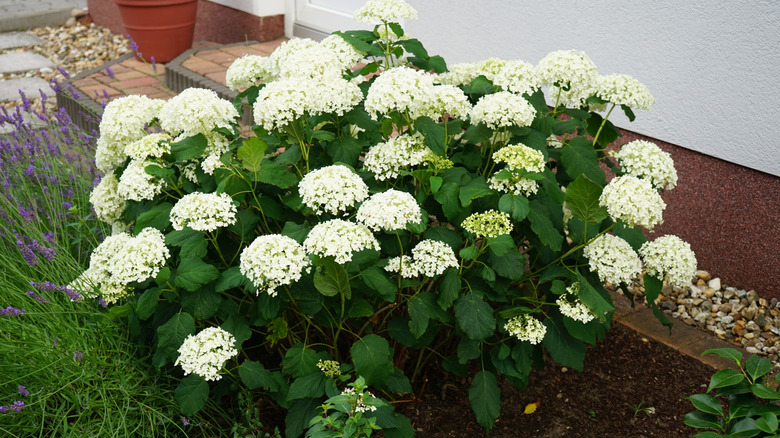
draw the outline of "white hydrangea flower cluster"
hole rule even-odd
[[[364,225],[337,219],[333,219],[316,225],[309,233],[303,244],[305,251],[310,254],[314,254],[323,257],[334,257],[336,262],[342,264],[351,261],[353,253],[368,249],[380,250],[379,243],[368,228]]]
[[[269,58],[262,56],[250,54],[236,59],[228,68],[226,72],[226,86],[233,91],[239,91],[249,87],[255,85],[259,82],[270,82],[276,75],[269,70],[270,64]]]
[[[638,252],[644,261],[648,274],[654,276],[660,280],[666,279],[669,284],[682,287],[689,285],[697,270],[697,260],[689,244],[678,237],[673,235],[666,235],[658,238],[653,241],[644,243]]]
[[[493,153],[493,159],[499,163],[505,163],[510,170],[517,171],[524,170],[530,172],[543,172],[545,163],[544,155],[542,152],[522,144],[517,144],[504,147]]]
[[[489,237],[493,238],[504,234],[508,234],[513,230],[513,225],[510,217],[508,214],[495,210],[489,210],[484,212],[474,213],[469,216],[461,223],[461,227],[468,232],[478,237]]]
[[[547,147],[558,149],[563,147],[564,145],[562,141],[558,139],[558,137],[554,135],[550,135],[547,139]]]
[[[342,66],[342,70],[348,68],[352,68],[365,58],[366,54],[358,50],[351,44],[338,35],[334,34],[327,37],[320,42],[319,45],[329,50],[335,54],[339,65]]]
[[[279,66],[279,77],[283,79],[300,78],[309,78],[314,79],[329,76],[340,78],[345,67],[342,67],[339,56],[333,51],[326,47],[319,45],[315,45],[305,49],[289,53],[284,60]]]
[[[541,80],[537,73],[536,69],[532,64],[519,60],[507,61],[497,73],[491,79],[494,84],[503,88],[504,90],[521,95],[525,93],[531,94],[541,87]]]
[[[559,104],[583,105],[586,99],[596,92],[598,81],[598,75],[596,66],[584,52],[573,50],[559,50],[548,54],[536,65],[537,73],[543,84],[553,87],[556,93],[560,91]],[[563,90],[568,87],[568,91]]]
[[[327,213],[334,215],[342,214],[368,197],[368,187],[359,176],[346,166],[340,165],[332,165],[315,170],[305,175],[299,183],[298,187],[303,203],[313,210],[318,214]]]
[[[519,126],[517,127],[529,126],[532,122],[536,114],[536,110],[530,104],[527,100],[520,96],[506,91],[502,91],[493,94],[482,96],[472,109],[470,114],[472,123],[483,123],[492,129],[497,129],[502,127]]]
[[[230,195],[223,193],[206,193],[194,192],[183,196],[173,207],[170,212],[170,220],[174,229],[179,230],[189,227],[193,230],[210,232],[222,227],[235,224],[236,220],[237,209]]]
[[[115,234],[106,238],[92,253],[89,266],[81,278],[99,287],[102,296],[109,305],[130,293],[129,283],[136,282],[142,282],[157,275],[170,254],[164,243],[164,237],[159,230],[150,227],[142,230],[138,235],[134,237],[126,233]]]
[[[437,120],[447,115],[458,118],[465,118],[471,112],[472,106],[464,92],[460,89],[451,85],[432,85],[426,89],[428,96],[415,111],[415,117],[427,116],[435,120]]]
[[[150,160],[132,160],[120,177],[117,188],[118,193],[122,198],[135,201],[152,200],[156,195],[160,194],[165,186],[165,181],[145,172],[145,168],[150,165],[155,165],[156,163]]]
[[[392,189],[386,191],[374,194],[360,206],[357,212],[356,219],[374,231],[384,230],[389,231],[400,230],[405,229],[409,223],[420,223],[422,211],[412,194]]]
[[[367,405],[365,398],[366,395],[372,398],[376,397],[370,392],[366,391],[365,393],[361,392],[357,392],[353,387],[347,387],[342,391],[341,395],[347,396],[351,399],[350,402],[354,407],[355,412],[372,412],[377,410],[377,407],[372,405]]]
[[[513,175],[508,178],[498,178],[499,173],[496,173],[488,179],[488,181],[490,188],[499,192],[510,193],[519,196],[529,196],[536,193],[538,190],[538,185],[537,181],[517,175]]]
[[[426,239],[419,242],[412,250],[412,256],[414,268],[418,273],[428,277],[432,277],[442,274],[449,268],[457,268],[459,265],[453,250],[449,245],[443,242],[429,239]]]
[[[399,20],[414,19],[418,18],[417,11],[403,0],[369,0],[365,5],[355,11],[353,16],[356,21],[371,24],[377,24],[385,22],[398,22]]]
[[[137,95],[130,95],[115,99],[107,104],[104,110],[99,127],[100,135],[98,139],[95,158],[98,169],[106,175],[124,162],[126,158],[125,148],[130,143],[140,139],[149,133],[146,129],[158,116],[165,101],[158,99],[151,99],[145,96]]]
[[[278,78],[283,64],[285,63],[287,58],[295,53],[307,50],[318,45],[317,41],[307,38],[293,38],[284,42],[272,52],[269,58],[267,69],[273,74],[273,76]]]
[[[328,378],[333,378],[337,377],[341,375],[340,368],[340,362],[333,360],[324,360],[320,359],[316,365]]]
[[[223,377],[219,374],[226,362],[238,354],[235,347],[236,339],[232,334],[218,327],[210,327],[202,330],[196,335],[189,335],[184,341],[178,350],[179,356],[174,365],[181,365],[185,375],[193,373],[202,377],[207,381],[214,381],[219,380]]]
[[[634,176],[641,179],[649,180],[654,188],[666,190],[670,190],[676,187],[678,178],[674,163],[670,154],[662,150],[654,143],[642,140],[636,140],[631,142],[624,144],[618,152],[613,152],[612,156],[616,158],[621,168],[626,174]]]
[[[620,105],[625,105],[634,109],[651,110],[654,103],[654,98],[646,86],[631,76],[623,74],[613,74],[599,77],[597,91],[597,96],[604,100]]]
[[[400,66],[386,70],[370,85],[364,104],[365,110],[377,121],[377,113],[386,114],[395,111],[403,114],[407,112],[410,118],[415,119],[426,113],[434,86],[433,76],[429,73],[404,66]]]
[[[170,145],[171,137],[164,133],[153,133],[148,135],[127,145],[125,149],[125,154],[133,160],[145,160],[148,158],[160,158],[165,154],[170,153]]]
[[[640,258],[628,242],[617,236],[605,233],[584,247],[583,254],[589,261],[590,270],[597,273],[601,281],[617,285],[621,283],[629,283],[641,273],[642,265]]]
[[[276,288],[283,285],[288,285],[300,280],[303,272],[310,272],[311,263],[303,247],[290,237],[277,234],[258,236],[248,247],[241,252],[239,268],[241,273],[252,281],[254,285],[261,289],[265,289],[269,295],[276,296]]]
[[[480,75],[485,77],[495,84],[496,79],[508,62],[498,58],[489,58],[475,63],[459,63],[448,66],[448,72],[443,73],[436,77],[437,81],[443,84],[448,84],[456,86],[467,85]]]
[[[539,344],[544,338],[547,329],[542,323],[542,322],[528,314],[522,314],[512,318],[506,323],[504,327],[510,335],[517,337],[520,341],[527,341],[534,345]]]
[[[100,182],[95,186],[90,195],[89,200],[93,207],[98,218],[99,219],[110,224],[118,220],[122,213],[125,205],[126,200],[119,195],[118,188],[119,181],[113,173],[109,173],[101,178]]]
[[[596,318],[596,316],[589,307],[584,304],[579,298],[580,282],[575,282],[565,290],[569,293],[560,296],[556,301],[556,303],[559,307],[559,311],[564,315],[574,320],[579,321],[585,324]]]
[[[340,116],[351,109],[362,101],[363,95],[359,87],[355,84],[334,76],[327,76],[319,79],[301,78],[282,79],[270,83],[261,90],[255,103],[253,112],[256,123],[268,130],[280,129],[305,114],[316,115],[323,113],[334,113]]]
[[[389,272],[398,273],[404,278],[416,278],[419,274],[412,257],[404,255],[399,256],[388,259],[388,262],[384,269]]]
[[[639,225],[651,230],[655,225],[663,222],[662,215],[666,205],[662,198],[647,180],[640,179],[630,175],[625,175],[616,178],[606,185],[599,199],[600,205],[605,206],[611,218],[622,221],[629,227]]]
[[[424,143],[424,135],[417,133],[411,135],[406,133],[370,147],[364,158],[363,164],[365,169],[373,173],[376,179],[382,181],[389,179],[398,177],[401,169],[407,167],[420,165],[431,151]]]
[[[211,132],[216,128],[230,128],[232,123],[239,117],[238,112],[231,102],[221,98],[212,90],[197,88],[188,88],[166,102],[160,111],[160,125],[164,130],[180,139],[203,133],[208,139],[212,136]]]

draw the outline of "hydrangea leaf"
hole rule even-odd
[[[174,360],[178,357],[178,349],[187,337],[195,332],[195,325],[193,317],[189,314],[185,312],[181,312],[173,315],[169,320],[157,328],[158,346],[158,351],[162,351],[169,359]]]
[[[483,300],[480,293],[472,291],[460,297],[454,304],[455,315],[459,326],[471,340],[479,340],[484,339],[492,335],[496,327],[496,323],[491,306]]]
[[[553,359],[560,364],[577,370],[582,372],[586,348],[582,342],[572,337],[568,332],[559,315],[552,315],[543,322],[547,330],[544,338],[542,342]]]
[[[201,258],[206,255],[208,243],[203,232],[196,231],[188,228],[181,230],[174,230],[165,235],[165,243],[168,245],[182,247],[179,255],[182,259],[187,258]]]
[[[250,389],[257,389],[262,388],[267,391],[274,392],[278,390],[278,384],[269,370],[265,369],[261,363],[249,360],[245,360],[239,368],[238,372],[242,382]]]
[[[491,371],[482,370],[475,375],[471,386],[469,389],[469,401],[479,424],[489,432],[492,428],[500,413],[500,391],[496,376]]]
[[[483,177],[479,176],[478,177],[471,179],[467,184],[460,187],[459,198],[460,202],[463,207],[469,206],[475,199],[493,194],[495,193],[488,185]]]
[[[208,142],[204,134],[198,134],[196,135],[170,144],[171,151],[171,155],[179,162],[197,159],[203,156],[208,146]]]
[[[197,290],[203,285],[219,278],[220,274],[219,270],[212,265],[205,262],[199,258],[189,257],[183,258],[176,272],[176,276],[174,282],[176,286],[182,287],[191,292]]]
[[[336,296],[343,294],[347,299],[351,299],[351,288],[348,275],[346,269],[341,265],[330,259],[324,259],[322,265],[317,266],[313,276],[314,286],[319,292],[326,296]]]
[[[189,416],[194,415],[204,407],[208,398],[209,392],[209,385],[203,378],[195,374],[190,374],[181,381],[175,390],[174,395],[176,401],[180,407],[182,414]]]
[[[583,175],[579,175],[567,188],[565,195],[566,205],[574,216],[585,222],[599,223],[608,217],[606,208],[599,204],[599,200],[602,190],[601,186],[589,180]]]
[[[522,277],[524,272],[523,271],[526,259],[524,255],[520,254],[515,248],[512,248],[501,256],[491,251],[488,261],[493,270],[500,276],[515,281],[519,281]]]
[[[157,307],[158,302],[162,289],[158,287],[148,289],[142,293],[138,300],[135,310],[136,316],[141,320],[146,320],[153,314]]]
[[[318,415],[318,410],[322,400],[319,398],[302,398],[294,401],[285,418],[285,438],[296,438],[301,436],[312,418]]]
[[[256,179],[261,182],[281,188],[288,188],[298,183],[299,181],[297,177],[290,170],[286,165],[280,165],[275,163],[270,160],[266,159],[259,170],[256,174]]]
[[[355,341],[350,351],[356,374],[364,377],[367,385],[377,385],[381,386],[386,384],[393,373],[393,368],[389,344],[387,340],[375,334],[371,334]]]
[[[520,222],[526,218],[530,210],[529,202],[527,198],[523,196],[511,194],[505,194],[500,197],[498,205],[499,211],[509,214],[515,222]]]
[[[222,329],[232,334],[236,341],[236,348],[240,347],[243,342],[251,337],[252,333],[248,323],[244,318],[235,314],[231,314],[221,325]]]
[[[579,297],[584,304],[590,308],[599,320],[603,322],[606,321],[607,314],[614,311],[614,306],[608,293],[600,286],[596,289],[584,276],[579,275],[578,279],[580,286]]]
[[[410,318],[409,327],[411,332],[416,338],[420,338],[427,330],[430,318],[431,317],[428,304],[418,295],[408,300],[408,311]]]
[[[241,274],[239,266],[234,266],[222,272],[215,286],[216,292],[223,292],[230,289],[241,286],[245,282],[246,278]]]
[[[353,167],[357,164],[359,157],[363,150],[363,144],[353,137],[342,137],[324,145],[324,149],[333,160],[335,162],[341,162]]]
[[[137,217],[135,226],[136,234],[140,233],[144,228],[151,227],[155,228],[159,230],[163,230],[171,225],[170,218],[170,212],[173,207],[172,203],[164,202],[155,206],[141,214]]]
[[[438,292],[437,303],[441,309],[445,310],[449,309],[453,302],[458,298],[462,285],[462,281],[456,269],[448,269],[442,276],[438,288]]]
[[[463,210],[459,202],[459,190],[460,188],[458,184],[451,182],[445,182],[438,192],[434,195],[434,199],[440,204],[445,215],[449,220],[453,220],[462,214]]]
[[[417,118],[414,124],[416,130],[425,135],[425,143],[431,150],[434,154],[442,156],[445,154],[446,148],[447,146],[445,142],[445,128],[431,119],[431,118],[424,116]]]
[[[566,172],[570,178],[575,179],[581,175],[585,175],[589,179],[599,184],[604,184],[606,178],[604,172],[597,163],[597,154],[591,143],[585,137],[574,137],[568,144],[563,147],[561,155],[561,161]]]
[[[323,372],[318,369],[317,371],[295,379],[291,384],[287,396],[287,400],[289,401],[311,397],[316,398],[323,396],[325,393],[325,384],[326,378]]]
[[[193,317],[199,320],[206,319],[214,315],[218,308],[222,300],[221,296],[215,292],[213,287],[202,287],[189,293],[183,294],[181,300],[182,308],[193,315]]]
[[[391,302],[395,301],[397,289],[397,287],[385,274],[380,268],[374,266],[363,270],[359,274],[361,280],[371,289],[376,292],[386,301]]]
[[[554,250],[559,251],[563,242],[563,237],[559,231],[554,226],[547,214],[546,206],[537,200],[531,201],[528,217],[531,223],[531,228],[537,235],[542,243],[548,246]]]
[[[305,376],[319,370],[316,365],[319,359],[319,357],[315,351],[305,347],[303,343],[298,343],[288,349],[282,362],[282,371],[286,374],[290,375],[295,379]]]
[[[244,141],[237,151],[237,157],[245,169],[254,173],[260,170],[268,145],[265,141],[257,137],[252,137]]]

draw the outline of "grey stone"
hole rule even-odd
[[[40,97],[39,90],[42,90],[48,96],[52,96],[55,94],[46,81],[40,78],[19,78],[15,79],[12,79],[0,81],[0,101],[15,101],[20,99],[19,90],[21,89],[28,98],[36,98]]]
[[[4,73],[21,72],[31,70],[37,70],[46,67],[54,67],[54,64],[50,60],[43,56],[37,54],[25,52],[15,53],[0,54],[0,73]]]
[[[711,288],[717,291],[721,289],[721,282],[720,278],[714,278],[710,280],[709,279],[708,284],[709,288]]]
[[[6,49],[10,48],[31,46],[41,44],[45,41],[37,36],[27,32],[8,32],[6,33],[0,33],[0,49]]]

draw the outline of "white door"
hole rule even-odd
[[[365,0],[288,0],[293,5],[288,5],[287,12],[294,14],[294,17],[285,17],[286,21],[292,19],[292,35],[298,37],[306,37],[319,40],[338,30],[370,29],[374,27],[352,20],[353,12],[365,4]]]

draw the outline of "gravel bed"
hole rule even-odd
[[[72,76],[87,70],[101,65],[131,51],[129,42],[126,37],[112,34],[108,29],[91,23],[87,24],[76,24],[72,26],[46,27],[33,28],[28,31],[42,39],[44,43],[37,45],[0,50],[0,53],[29,52],[36,53],[46,57],[52,61],[58,68],[51,68],[47,67],[22,73],[0,74],[0,80],[27,77],[38,77],[50,82],[55,79],[62,82],[65,78],[65,74]],[[4,102],[5,107],[13,107],[19,102]]]

